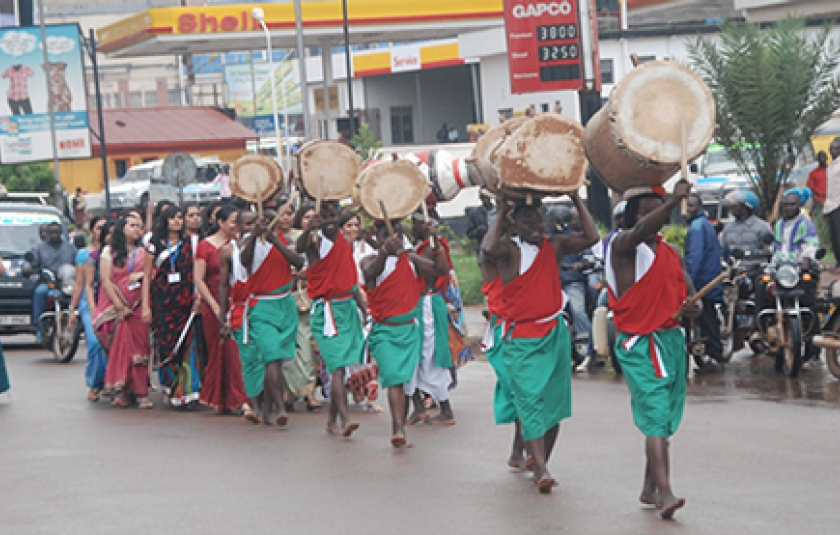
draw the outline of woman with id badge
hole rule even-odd
[[[116,309],[117,319],[105,377],[105,388],[114,392],[113,406],[130,407],[129,391],[134,396],[140,409],[151,409],[154,405],[148,398],[148,362],[150,357],[149,326],[142,320],[141,307],[146,252],[142,245],[143,228],[141,219],[130,215],[117,223],[111,237],[110,254],[101,256],[102,286]]]
[[[199,402],[200,379],[190,365],[189,353],[195,318],[193,311],[194,292],[193,279],[193,253],[189,241],[185,239],[185,223],[183,210],[177,206],[171,205],[164,209],[154,224],[152,234],[148,242],[145,263],[144,286],[148,286],[148,292],[144,288],[143,321],[151,324],[159,367],[159,378],[167,403],[174,407],[181,407]]]

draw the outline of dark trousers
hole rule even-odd
[[[720,325],[716,311],[716,301],[705,298],[702,299],[703,309],[702,313],[695,321],[704,340],[708,356],[719,362],[722,357],[722,346],[720,332]]]
[[[828,224],[830,233],[832,250],[833,250],[836,260],[840,261],[840,207],[825,215],[825,218]]]
[[[27,115],[32,114],[32,109],[30,99],[26,98],[28,99],[18,100],[8,99],[9,107],[13,115]]]

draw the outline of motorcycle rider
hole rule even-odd
[[[24,270],[24,275],[29,275],[41,269],[45,268],[57,274],[60,267],[66,264],[73,265],[77,251],[75,247],[63,238],[61,224],[54,222],[46,225],[46,240],[36,245],[33,251],[34,259],[31,268]],[[40,331],[39,319],[45,310],[47,297],[50,290],[46,283],[41,282],[37,286],[34,293],[32,325],[36,328],[36,342],[41,342],[43,337]]]
[[[701,198],[696,194],[690,194],[688,198],[687,218],[689,225],[687,231],[685,245],[685,268],[695,288],[699,289],[703,288],[721,273],[720,246],[715,230],[704,211]],[[723,349],[720,337],[720,325],[716,312],[717,304],[723,301],[723,284],[719,284],[703,298],[703,311],[695,320],[700,331],[700,336],[704,339],[707,354],[712,360],[704,363],[699,372],[707,373],[722,371],[721,365]]]
[[[739,189],[731,192],[724,197],[724,201],[735,220],[727,224],[720,236],[721,253],[725,259],[730,257],[732,251],[736,248],[749,253],[757,253],[765,247],[762,236],[772,234],[772,228],[767,222],[757,217],[755,213],[760,207],[760,200],[754,192],[748,189]]]

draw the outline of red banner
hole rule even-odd
[[[505,0],[504,7],[511,89],[513,94],[562,90],[579,90],[583,88],[583,76],[582,53],[577,0]]]

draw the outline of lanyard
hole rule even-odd
[[[136,263],[136,257],[137,249],[136,245],[135,245],[132,250],[132,255],[131,260],[129,264],[129,273],[133,273],[134,267]]]
[[[180,247],[181,249],[182,242],[180,241],[176,244],[174,253],[172,253],[170,243],[168,237],[166,242],[167,246],[167,250],[170,254],[169,255],[169,261],[172,273],[176,272],[176,260],[180,252]]]

